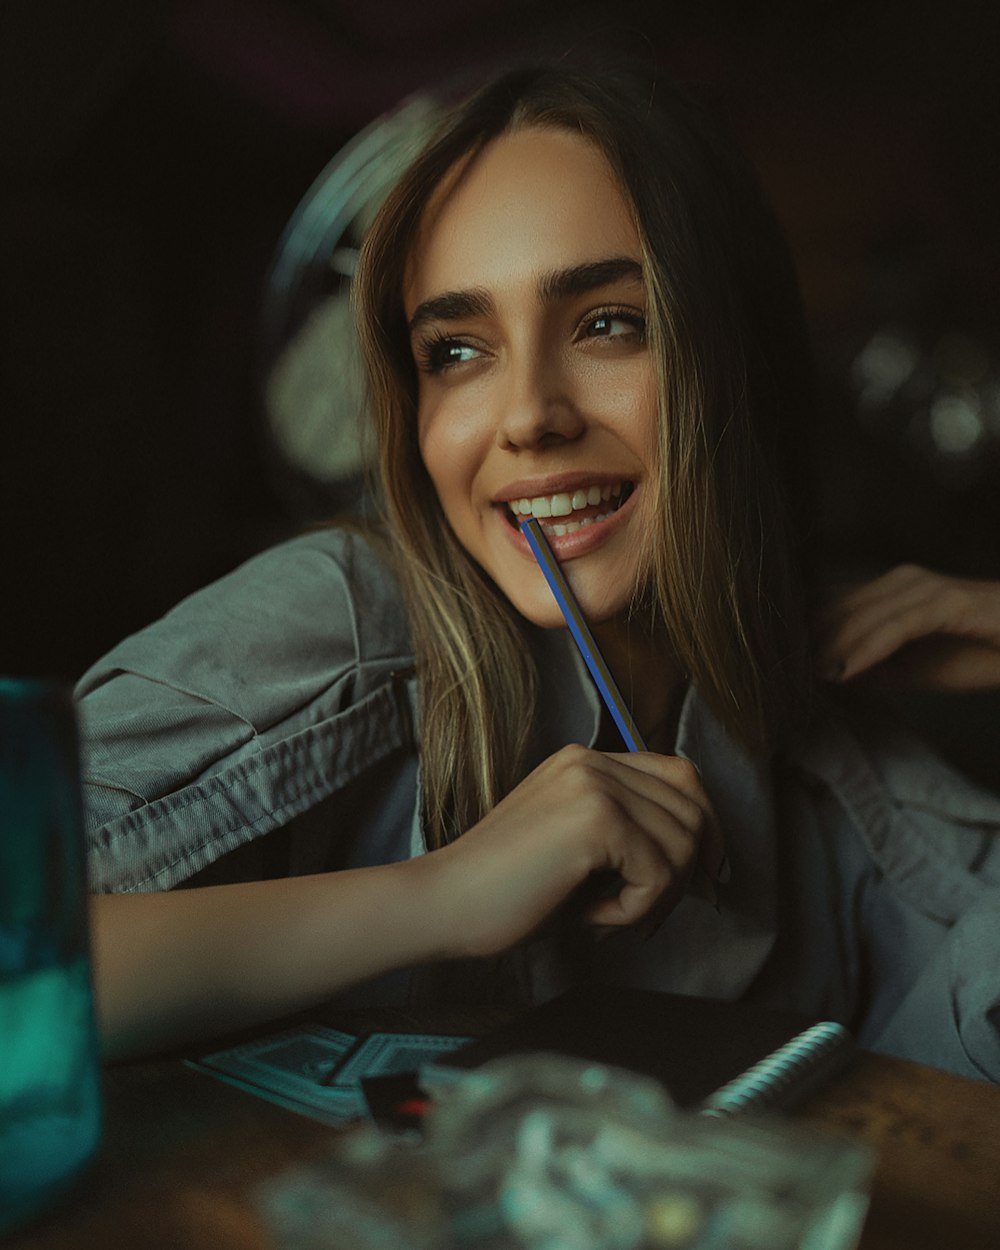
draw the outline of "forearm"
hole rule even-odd
[[[116,1058],[160,1048],[296,1011],[384,972],[449,956],[447,916],[435,892],[433,868],[422,859],[375,868],[162,893],[94,896],[91,911],[95,990],[100,1028],[107,1057]]]
[[[115,1057],[151,1050],[291,1013],[388,971],[442,959],[496,955],[535,934],[593,872],[610,871],[623,882],[617,895],[588,908],[586,919],[594,924],[631,925],[674,906],[699,856],[714,876],[725,854],[720,830],[696,768],[686,760],[646,753],[616,756],[570,745],[546,760],[471,829],[448,846],[399,864],[313,876],[152,894],[97,896],[93,901],[93,947],[98,1010],[107,1055]]]

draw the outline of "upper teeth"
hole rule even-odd
[[[565,493],[509,501],[509,507],[516,514],[538,518],[569,516],[573,511],[600,504],[620,495],[621,483],[615,485],[601,487],[594,484],[588,488],[578,490],[571,494]]]

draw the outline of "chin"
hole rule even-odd
[[[521,616],[532,624],[543,629],[567,629],[565,619],[547,584],[543,581],[541,590],[537,593],[526,593],[523,587],[513,594],[501,586],[501,590]],[[588,594],[585,589],[573,587],[586,623],[593,628],[625,615],[632,601],[631,594],[610,599],[606,594]]]

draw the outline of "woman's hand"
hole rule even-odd
[[[821,672],[828,680],[846,682],[862,675],[894,685],[958,691],[982,690],[1000,687],[1000,583],[964,579],[938,574],[913,565],[902,565],[876,579],[841,589],[831,598],[819,621],[819,659]]]
[[[456,842],[423,858],[427,868],[439,874],[434,892],[454,929],[456,955],[488,955],[504,951],[535,932],[593,873],[605,870],[619,874],[623,882],[617,894],[588,904],[584,917],[595,926],[628,926],[644,918],[657,922],[678,902],[698,862],[716,879],[725,860],[721,832],[695,766],[684,759],[653,754],[608,754],[570,745],[546,760],[484,818]]]

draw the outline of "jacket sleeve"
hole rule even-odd
[[[404,682],[397,678],[413,666],[396,582],[363,539],[347,531],[320,530],[263,553],[220,581],[189,597],[156,623],[122,642],[81,677],[77,691],[91,888],[102,891],[169,889],[224,855],[290,821],[408,742],[412,729]]]
[[[855,898],[861,945],[870,966],[879,965],[881,978],[897,982],[891,992],[892,1010],[880,1010],[878,1026],[865,1041],[872,1049],[932,1064],[963,1075],[1000,1081],[1000,796],[966,778],[909,735],[881,728],[863,733],[842,728],[802,752],[800,763],[824,782],[866,849],[877,885]]]

